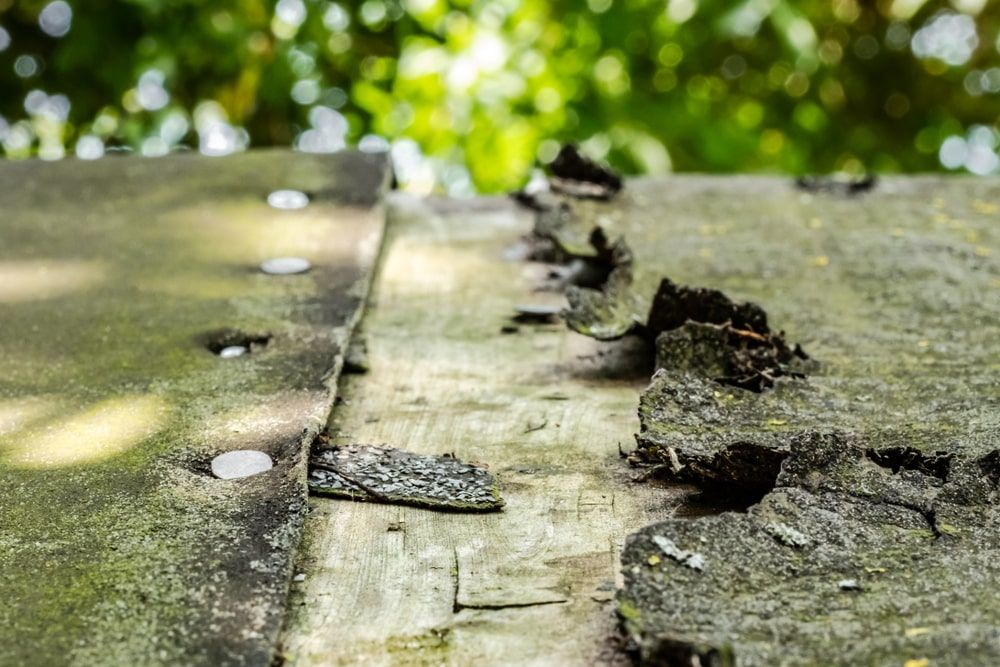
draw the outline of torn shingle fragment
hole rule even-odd
[[[555,159],[549,166],[552,173],[550,185],[554,191],[574,197],[604,200],[608,200],[620,191],[623,185],[621,177],[605,165],[599,164],[582,154],[574,144],[568,144],[563,146]]]
[[[487,512],[500,510],[504,504],[493,476],[481,466],[465,463],[449,455],[440,456],[420,455],[393,448],[364,445],[343,445],[315,452],[310,459],[309,488],[315,494],[364,501],[411,505],[433,509],[464,512]]]

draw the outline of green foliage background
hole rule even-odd
[[[313,125],[323,125],[333,148],[342,136],[349,145],[369,134],[387,138],[410,163],[401,170],[405,180],[424,190],[435,184],[454,191],[497,191],[521,185],[537,162],[552,158],[558,142],[572,139],[631,174],[672,170],[823,172],[836,170],[915,171],[942,169],[941,146],[948,136],[977,141],[995,154],[1000,105],[1000,3],[993,0],[933,1],[909,0],[520,0],[368,0],[364,1],[274,0],[70,0],[73,24],[66,35],[54,38],[40,28],[39,14],[50,0],[0,0],[0,23],[10,42],[0,54],[0,125],[8,157],[71,155],[80,137],[157,154],[182,144],[203,148],[208,124],[224,122],[238,145],[289,145]],[[942,17],[972,17],[976,36],[967,57],[917,55],[913,35]],[[150,71],[155,93],[160,85],[170,98],[144,107],[136,85]],[[30,55],[37,71],[27,77],[14,71],[22,57]],[[991,171],[988,158],[978,171]]]

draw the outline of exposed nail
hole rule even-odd
[[[226,347],[219,351],[218,355],[220,358],[227,359],[244,356],[248,351],[247,347],[239,345],[234,345]]]

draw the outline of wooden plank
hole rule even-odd
[[[638,355],[625,344],[600,344],[568,331],[562,324],[521,326],[516,334],[499,333],[517,303],[563,303],[559,294],[534,291],[546,269],[543,265],[510,260],[511,249],[531,227],[531,216],[503,199],[462,202],[421,201],[400,197],[392,201],[389,231],[365,329],[369,339],[370,374],[345,378],[332,428],[347,442],[386,444],[425,453],[453,452],[462,459],[487,463],[500,479],[507,506],[502,514],[460,515],[405,508],[313,498],[299,571],[307,577],[294,587],[282,651],[293,664],[585,664],[600,656],[615,625],[612,598],[618,575],[618,554],[625,534],[670,514],[679,502],[680,492],[630,481],[635,474],[619,458],[619,444],[629,449],[637,426],[637,396],[648,381],[648,368],[630,368]]]

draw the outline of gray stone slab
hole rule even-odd
[[[233,664],[268,665],[280,623],[306,496],[304,448],[326,422],[342,355],[364,299],[382,233],[381,195],[388,179],[385,158],[353,153],[322,157],[269,150],[216,159],[190,155],[155,159],[109,158],[91,163],[0,163],[0,600],[0,664],[37,665]],[[258,450],[272,459],[275,467],[242,479],[217,479],[210,470],[214,457],[234,450]],[[258,270],[263,261],[276,257],[304,257],[312,264],[308,274],[271,276]],[[280,209],[267,205],[270,192],[290,189],[308,194],[306,206]],[[220,354],[233,346],[245,348],[242,355]]]

